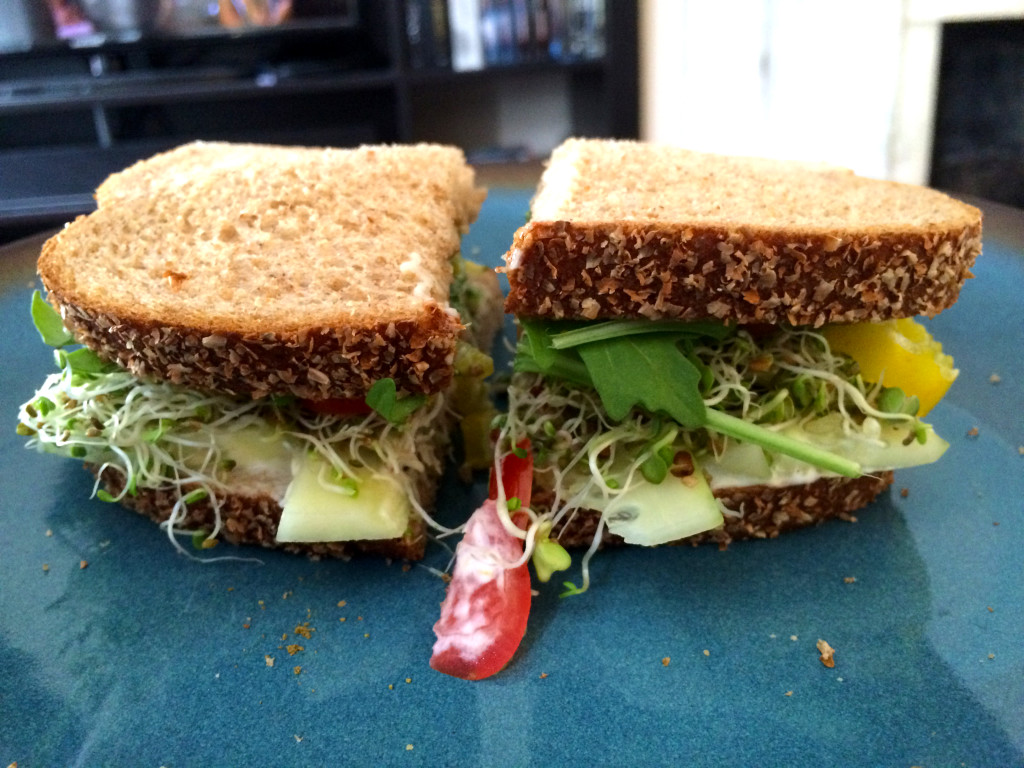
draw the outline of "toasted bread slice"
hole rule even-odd
[[[79,340],[141,377],[168,380],[191,388],[258,397],[280,392],[312,399],[361,396],[374,380],[391,376],[403,391],[434,393],[450,384],[455,343],[464,325],[448,303],[452,256],[458,251],[460,235],[477,214],[484,195],[459,149],[432,145],[365,147],[351,150],[194,143],[141,162],[105,181],[97,193],[98,210],[76,220],[44,245],[38,268],[51,300]]]
[[[926,314],[933,315],[953,304],[981,247],[981,211],[934,190],[859,177],[849,171],[828,166],[749,158],[734,158],[630,141],[569,140],[554,151],[532,205],[531,221],[517,232],[506,259],[510,289],[505,310],[520,316],[583,319],[618,317],[728,320],[733,322],[805,325],[882,320]]]

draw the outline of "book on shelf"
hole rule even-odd
[[[448,0],[405,0],[405,25],[409,66],[414,69],[447,68],[451,65],[451,47],[449,37],[449,25]]]
[[[455,71],[467,71],[532,62],[568,62],[601,59],[605,52],[605,0],[405,0],[406,33],[410,68],[449,68]]]

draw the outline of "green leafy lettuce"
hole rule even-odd
[[[375,382],[368,391],[365,400],[366,404],[393,425],[400,425],[405,423],[411,414],[426,402],[426,395],[422,394],[409,395],[398,397],[395,381],[391,378],[384,378]]]

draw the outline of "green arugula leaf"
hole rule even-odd
[[[554,350],[550,345],[550,335],[547,324],[537,321],[520,321],[524,331],[520,339],[514,364],[515,371],[538,373],[551,376],[583,386],[589,387],[593,386],[589,373],[575,350]]]
[[[536,373],[553,377],[592,389],[593,385],[586,367],[577,355],[559,355],[553,364],[547,367],[540,366],[532,356],[520,346],[514,363],[514,371]]]
[[[62,319],[59,314],[43,297],[39,290],[34,290],[31,302],[31,316],[35,326],[45,344],[58,348],[74,343],[75,339],[72,334],[65,329]]]
[[[96,374],[117,370],[118,365],[102,360],[93,350],[83,347],[69,352],[60,349],[57,353],[59,367],[69,367],[75,374]]]
[[[549,330],[550,345],[556,350],[566,349],[584,344],[632,335],[642,335],[670,333],[676,336],[706,337],[718,340],[726,338],[736,332],[736,326],[727,326],[721,323],[712,322],[658,321],[624,319],[599,322],[568,330]]]
[[[559,356],[551,344],[551,335],[545,322],[521,320],[520,324],[524,331],[523,340],[528,348],[529,354],[542,370],[550,368],[557,360]]]
[[[30,309],[32,320],[44,343],[56,348],[55,356],[58,366],[62,368],[70,368],[75,374],[92,374],[108,372],[117,369],[117,365],[102,360],[90,348],[82,347],[69,352],[63,348],[76,342],[74,336],[66,330],[59,314],[42,296],[41,291],[37,290],[33,292]]]
[[[699,390],[701,374],[677,346],[677,338],[666,333],[640,336],[627,336],[579,346],[578,351],[609,416],[616,421],[624,420],[634,406],[640,405],[652,414],[664,413],[686,428],[699,428],[706,423],[706,409]]]
[[[391,378],[383,378],[374,383],[369,390],[365,399],[366,404],[392,424],[397,425],[403,424],[415,410],[424,404],[427,398],[425,394],[408,395],[398,399],[395,381]]]

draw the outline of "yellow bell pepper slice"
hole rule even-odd
[[[883,322],[828,326],[822,331],[833,352],[845,353],[857,362],[865,381],[882,383],[885,387],[899,387],[907,396],[916,395],[920,402],[919,416],[924,416],[941,400],[958,374],[951,356],[943,353],[941,344],[932,337],[923,325],[911,318]]]

